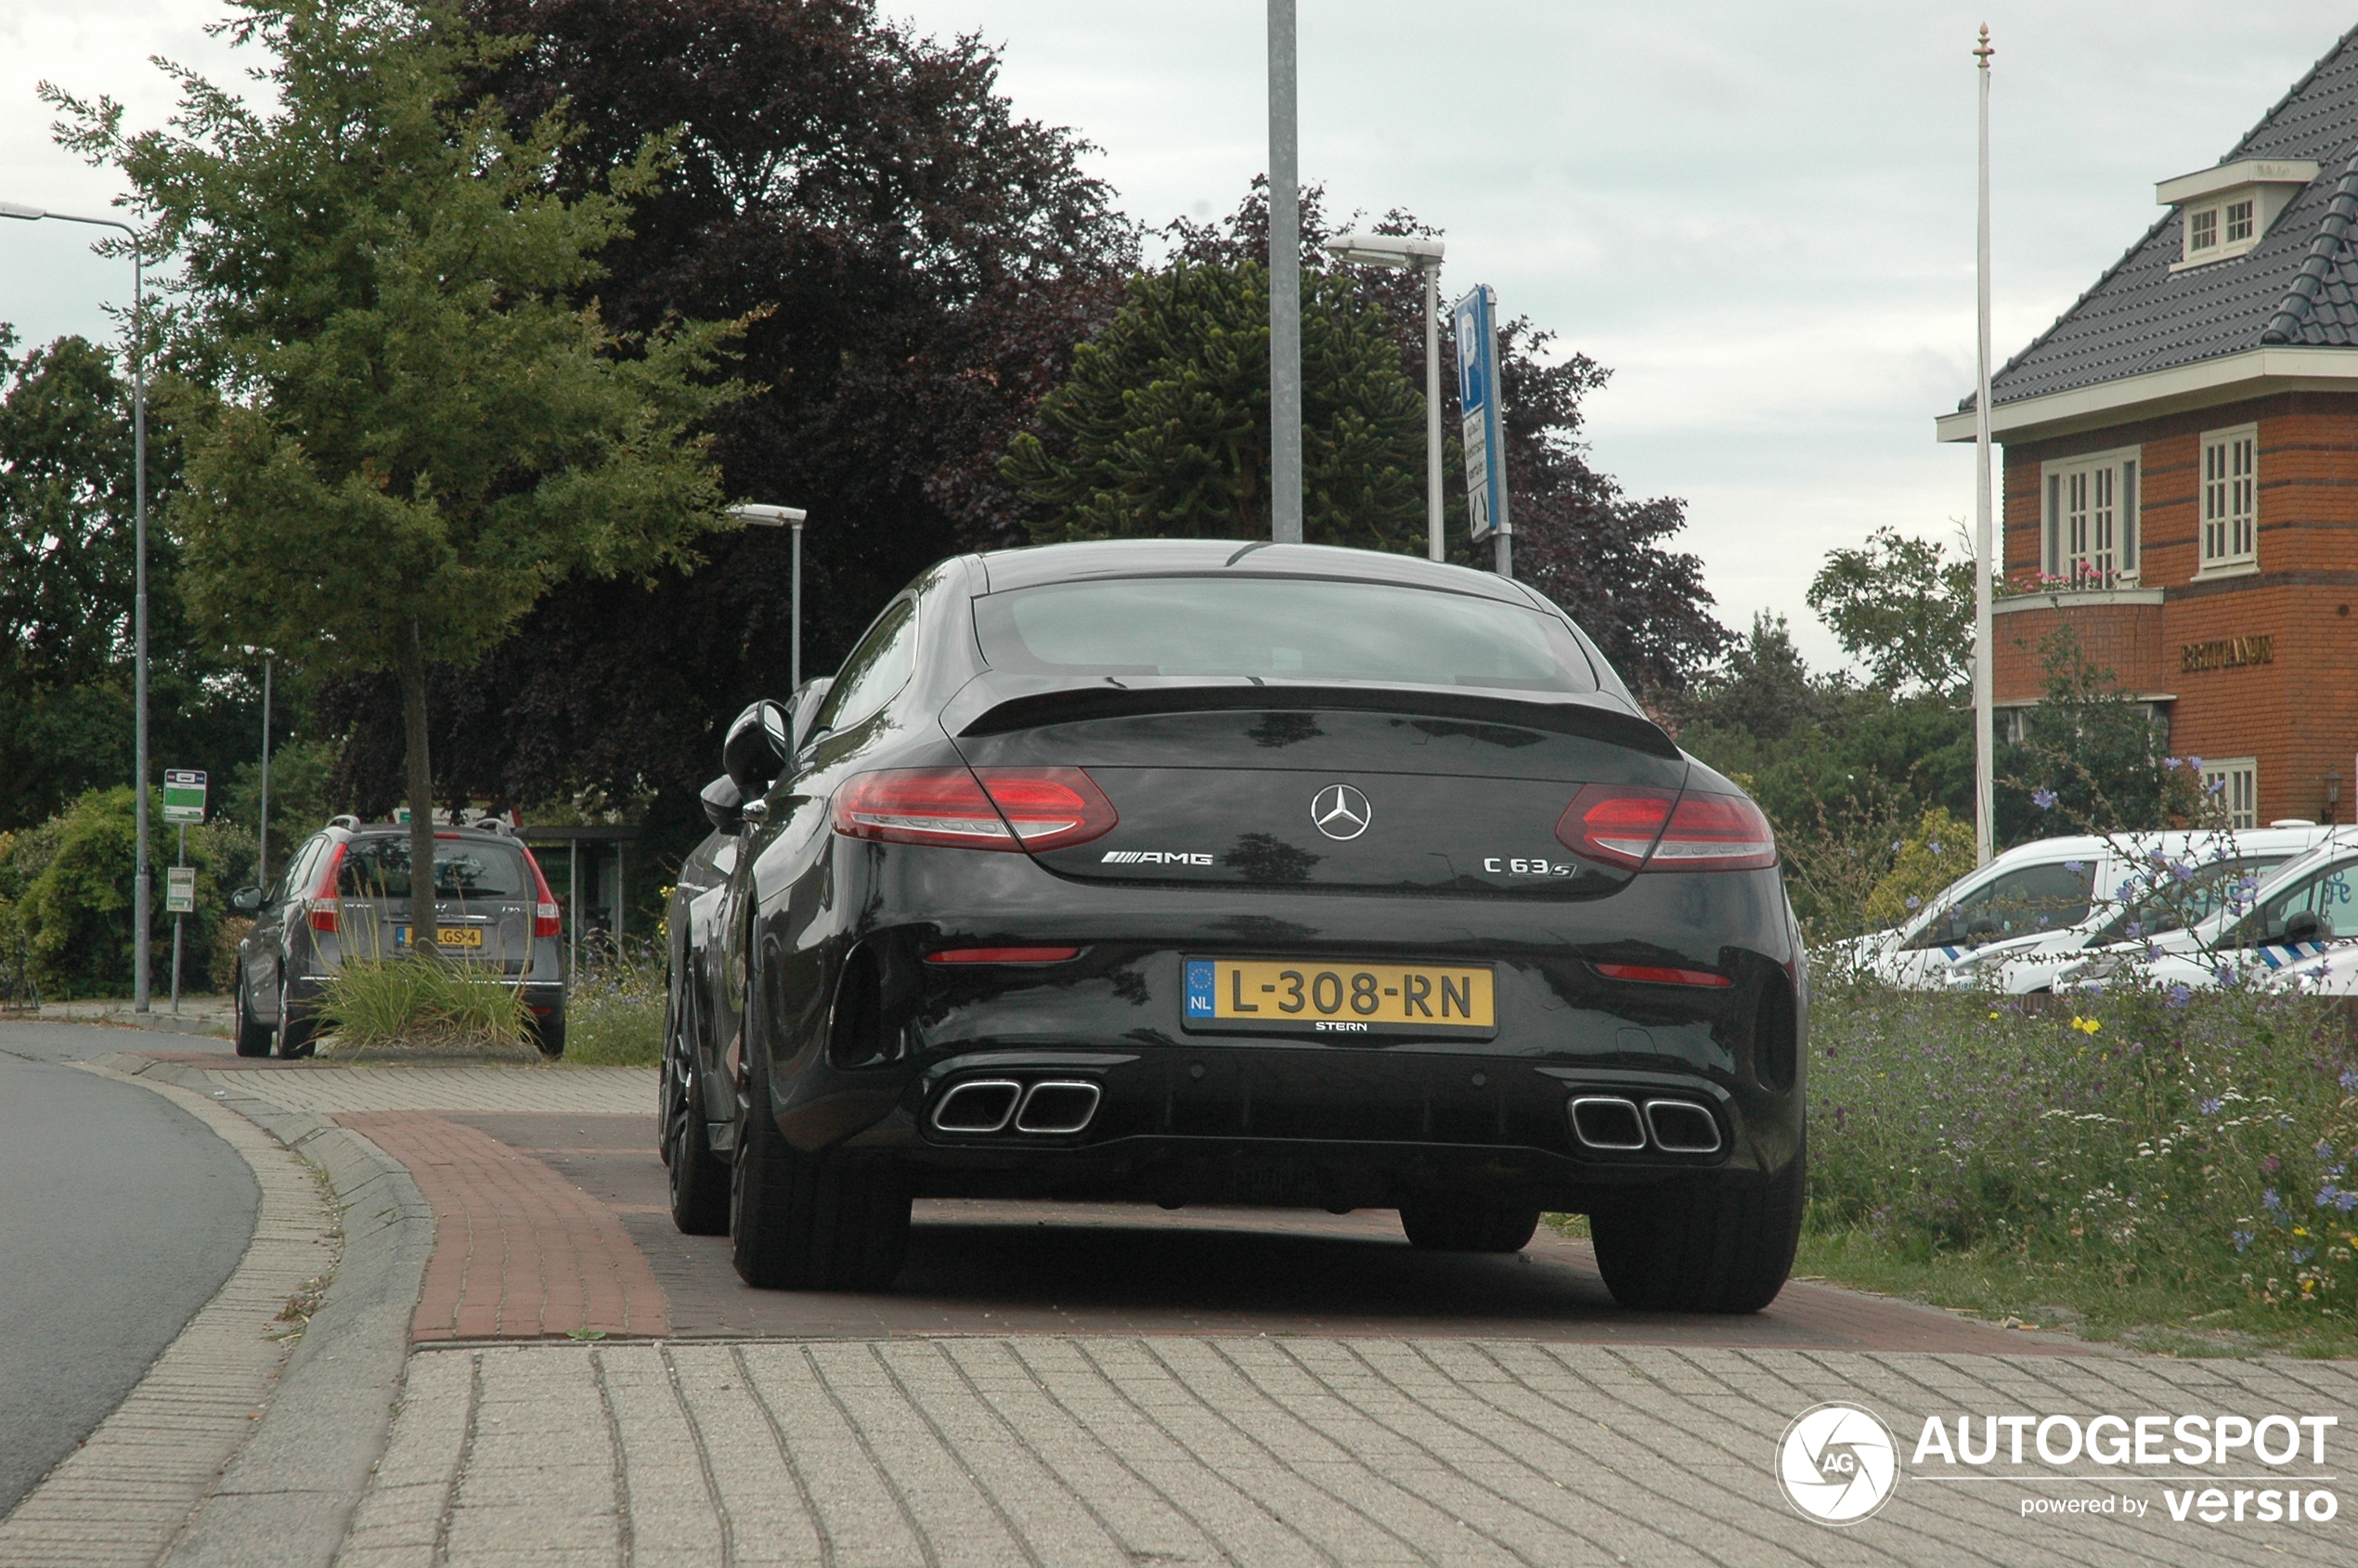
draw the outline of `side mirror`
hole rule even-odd
[[[762,699],[747,706],[731,725],[724,743],[722,758],[725,774],[736,784],[740,801],[762,795],[778,777],[793,755],[793,731],[785,708],[773,700]]]
[[[744,797],[734,780],[725,774],[708,784],[700,793],[700,799],[706,816],[716,830],[723,834],[734,835],[742,831],[744,820]]]
[[[257,887],[247,887],[233,890],[229,901],[232,907],[240,912],[250,914],[256,912],[261,908],[264,899],[263,890]]]
[[[2285,924],[2282,939],[2286,943],[2318,940],[2324,929],[2319,916],[2314,911],[2303,910],[2290,914]]]
[[[813,738],[813,722],[834,683],[833,676],[808,680],[796,691],[788,706],[792,724],[793,746],[797,753]]]

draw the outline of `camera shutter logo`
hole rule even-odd
[[[1821,1523],[1842,1527],[1872,1516],[1888,1499],[1898,1482],[1898,1445],[1888,1427],[1871,1412],[1846,1403],[1828,1402],[1810,1407],[1794,1419],[1779,1441],[1776,1455],[1779,1480],[1788,1499],[1801,1514]]]
[[[1321,789],[1314,797],[1312,811],[1313,823],[1328,838],[1346,841],[1356,838],[1367,830],[1373,812],[1365,795],[1349,784],[1336,784]]]

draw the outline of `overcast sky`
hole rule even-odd
[[[1939,537],[1972,510],[1971,451],[1933,443],[1931,424],[1972,382],[1974,26],[1987,19],[1994,36],[1995,339],[2001,361],[2048,323],[2155,219],[2154,183],[2212,164],[2334,41],[2348,19],[2309,0],[1997,0],[1975,7],[1870,0],[1768,7],[1747,0],[1460,0],[1447,7],[1386,0],[1300,0],[1302,169],[1339,214],[1404,205],[1447,233],[1449,292],[1480,283],[1615,371],[1589,408],[1593,461],[1637,495],[1681,495],[1721,617],[1739,628],[1760,608],[1786,613],[1814,661],[1839,657],[1802,595],[1823,553],[1885,524]],[[1226,213],[1266,162],[1263,1],[897,0],[884,9],[935,35],[976,32],[1004,54],[1004,86],[1021,114],[1077,128],[1101,149],[1092,162],[1143,222]],[[135,126],[158,123],[172,100],[146,57],[161,53],[227,79],[237,66],[202,30],[217,0],[0,0],[0,199],[101,212],[121,185],[51,146],[35,82],[124,98]],[[128,286],[65,225],[0,224],[0,314],[27,341],[111,330],[100,308]]]

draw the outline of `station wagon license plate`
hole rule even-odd
[[[436,927],[436,942],[438,947],[479,949],[484,945],[484,931],[479,927]],[[409,944],[411,929],[407,926],[395,926],[395,944],[402,948]]]
[[[1313,1034],[1487,1037],[1496,1033],[1494,973],[1490,965],[1382,964],[1322,961],[1186,958],[1183,1026],[1205,1030]]]

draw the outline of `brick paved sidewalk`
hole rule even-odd
[[[1508,1341],[1041,1336],[875,1342],[525,1347],[419,1352],[389,1451],[339,1559],[340,1568],[584,1563],[1082,1564],[1186,1563],[1820,1564],[2129,1565],[2358,1562],[2358,1518],[2240,1528],[2172,1522],[2150,1474],[2096,1471],[2095,1481],[1949,1486],[1909,1475],[1880,1515],[1843,1531],[1807,1523],[1781,1499],[1770,1458],[1787,1421],[1821,1399],[1862,1401],[1907,1439],[1930,1413],[2339,1410],[2348,1430],[2358,1406],[2358,1368],[2313,1363],[1681,1351]],[[2023,1497],[2094,1498],[2126,1493],[2151,1500],[2146,1513],[2024,1518]]]

